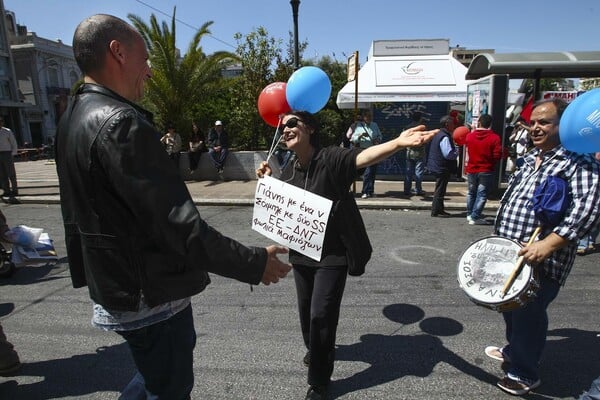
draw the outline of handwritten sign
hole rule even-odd
[[[325,233],[332,204],[330,200],[268,176],[258,180],[255,195],[252,223],[252,229],[280,244],[284,245],[301,253],[315,260],[320,262]]]

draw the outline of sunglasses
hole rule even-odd
[[[291,128],[289,129],[294,128],[298,125],[298,122],[303,122],[303,121],[295,117],[291,117],[293,118],[288,119],[286,123],[284,124],[282,124],[282,130],[284,127]]]

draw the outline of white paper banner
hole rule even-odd
[[[332,205],[332,201],[276,179],[269,176],[257,180],[252,223],[252,229],[280,244],[284,245],[301,253],[317,261],[321,260],[322,247],[328,219]]]

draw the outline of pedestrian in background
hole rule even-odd
[[[559,128],[560,119],[567,105],[560,99],[542,100],[533,105],[530,121],[530,136],[535,148],[524,156],[523,164],[511,177],[497,213],[494,234],[526,244],[540,223],[539,219],[531,205],[536,190],[549,176],[563,179],[567,185],[571,200],[565,214],[556,226],[543,226],[538,240],[520,250],[518,255],[523,257],[526,264],[535,266],[539,274],[539,288],[529,303],[519,308],[502,313],[505,324],[506,346],[486,346],[485,355],[507,364],[506,375],[496,384],[504,391],[514,395],[523,395],[540,386],[540,362],[545,345],[548,326],[547,308],[556,297],[566,281],[574,262],[578,238],[592,229],[600,217],[600,163],[588,154],[576,154],[565,149],[560,143]]]
[[[197,168],[199,163],[200,157],[205,148],[204,138],[197,125],[195,122],[192,122],[192,130],[189,142],[188,157],[189,158],[190,172],[193,173]]]
[[[458,153],[451,134],[454,129],[454,121],[451,116],[447,115],[440,119],[440,129],[430,143],[427,158],[427,164],[428,170],[435,176],[435,187],[432,202],[431,217],[448,217],[452,214],[445,212],[444,199],[450,177],[453,173],[456,173],[457,167],[456,161]]]
[[[175,132],[175,125],[170,121],[167,125],[167,130],[166,134],[162,136],[160,140],[163,144],[168,155],[170,159],[174,161],[175,164],[178,168],[179,164],[180,153],[182,148],[182,143],[181,136]]]
[[[0,182],[2,186],[3,192],[2,196],[14,197],[18,195],[18,189],[17,180],[14,162],[14,157],[17,155],[18,147],[15,137],[12,131],[4,126],[4,118],[0,115]]]
[[[370,110],[364,110],[362,113],[362,118],[356,121],[349,129],[347,136],[351,133],[350,140],[357,148],[365,149],[377,144],[381,143],[383,138],[378,126],[372,119],[372,115]],[[365,199],[374,196],[374,187],[377,169],[377,164],[373,164],[366,167],[363,173],[362,199]]]
[[[152,74],[148,61],[149,56],[143,38],[133,27],[117,17],[101,14],[88,17],[78,25],[73,38],[73,53],[85,79],[59,122],[56,140],[56,160],[70,274],[74,287],[87,286],[94,304],[92,323],[101,329],[116,332],[126,340],[138,371],[119,399],[190,399],[194,378],[193,362],[196,338],[190,297],[199,293],[210,283],[209,272],[252,284],[276,282],[287,274],[291,266],[278,260],[277,254],[287,252],[282,246],[248,247],[219,233],[202,219],[177,168],[168,157],[158,140],[149,139],[160,136],[151,122],[151,114],[137,105],[143,96],[145,82]]]
[[[493,187],[494,173],[496,165],[501,159],[503,155],[503,150],[500,136],[491,129],[492,120],[492,116],[488,114],[482,114],[477,121],[478,128],[468,133],[466,137],[466,145],[468,157],[468,161],[465,167],[468,182],[466,202],[467,214],[467,220],[470,225],[486,225],[490,223],[483,216],[483,211],[489,194]]]
[[[316,261],[294,250],[290,250],[290,261],[293,265],[302,335],[307,352],[302,361],[308,368],[308,380],[309,388],[305,399],[327,399],[328,387],[334,366],[335,354],[335,342],[341,303],[347,276],[347,268],[346,250],[341,240],[339,228],[330,222],[326,227],[321,260]],[[356,178],[358,170],[375,164],[408,146],[420,145],[431,139],[436,131],[424,131],[424,126],[415,127],[401,133],[397,138],[382,144],[371,146],[363,150],[358,148],[346,149],[338,146],[320,147],[319,142],[319,122],[313,114],[305,111],[291,111],[284,115],[282,122],[283,136],[287,146],[296,156],[293,163],[289,163],[280,174],[279,179],[310,192],[334,201],[340,199],[341,194],[348,193],[351,185]],[[267,162],[263,162],[257,172],[257,176],[271,175],[272,171]]]
[[[406,149],[406,163],[404,183],[404,195],[410,195],[413,193],[419,196],[424,194],[422,187],[422,181],[425,168],[424,166],[425,156],[425,145],[415,146]],[[405,128],[405,130],[424,124],[422,113],[418,111],[414,111],[411,115],[411,122]],[[412,190],[412,183],[414,179],[416,189]]]
[[[210,131],[208,136],[207,145],[209,154],[214,165],[218,173],[221,177],[224,172],[224,166],[229,150],[229,146],[227,133],[224,128],[221,120],[217,120],[214,126]]]

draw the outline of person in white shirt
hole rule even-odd
[[[14,163],[14,157],[17,153],[18,146],[14,135],[12,131],[4,126],[4,118],[0,116],[0,181],[3,192],[2,196],[9,196],[13,197],[18,195],[18,190],[16,174]]]

